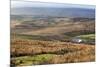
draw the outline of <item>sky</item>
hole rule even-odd
[[[92,5],[96,5],[96,1],[94,0],[16,0],[17,1],[35,1],[46,2],[50,2],[63,3],[67,3],[80,4],[85,4]],[[12,1],[16,1],[14,0],[12,0]]]
[[[55,8],[60,7],[65,7],[63,8],[67,7],[66,8],[72,7],[85,8],[89,8],[92,9],[90,8],[94,9],[95,7],[95,5],[82,5],[76,4],[78,5],[73,4],[63,3],[53,3],[43,2],[39,2],[33,1],[35,2],[29,1],[11,1],[11,8],[18,7],[57,7]]]

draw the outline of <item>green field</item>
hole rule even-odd
[[[88,34],[84,35],[80,35],[79,37],[83,39],[87,39],[94,40],[95,38],[95,34]]]
[[[41,54],[43,55],[30,56],[26,56],[20,57],[12,58],[12,63],[14,63],[16,65],[31,65],[44,64],[48,64],[50,60],[53,56],[53,54]]]

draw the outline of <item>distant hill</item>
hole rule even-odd
[[[47,16],[52,17],[81,17],[90,18],[94,18],[95,16],[95,9],[81,8],[59,8],[47,7],[49,8],[45,7],[40,7],[42,8],[38,7],[17,7],[15,8],[11,8],[11,15],[31,15],[37,17],[49,17]]]

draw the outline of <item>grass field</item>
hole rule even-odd
[[[95,34],[86,34],[88,35],[83,35],[77,36],[83,39],[93,39],[94,41],[95,37]]]
[[[35,65],[40,64],[38,65],[45,64],[52,64],[57,63],[55,64],[64,63],[85,62],[91,61],[89,62],[95,61],[95,47],[94,45],[84,44],[79,44],[68,42],[62,42],[56,41],[58,42],[54,41],[55,42],[51,41],[47,41],[31,40],[23,40],[21,39],[17,40],[19,39],[15,40],[17,39],[11,41],[11,57],[12,55],[11,61],[11,65],[19,66],[30,65]]]

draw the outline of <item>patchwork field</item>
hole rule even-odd
[[[31,17],[29,18],[26,17],[22,18],[23,17],[16,19],[16,18],[11,20],[11,66],[19,66],[34,65],[51,64],[69,63],[86,62],[91,62],[95,61],[95,22],[93,18],[92,19],[90,18],[56,18],[52,17],[54,18],[35,18],[35,19]],[[80,39],[80,43],[79,41]]]

